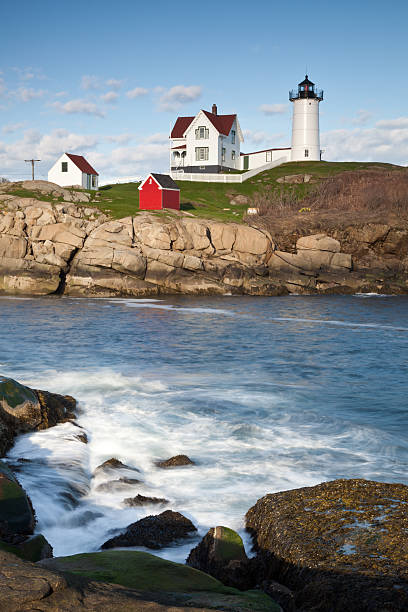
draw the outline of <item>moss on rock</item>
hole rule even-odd
[[[14,533],[23,534],[32,534],[34,528],[35,522],[34,514],[30,503],[24,490],[20,485],[10,470],[4,463],[0,461],[0,522],[6,525],[8,529]]]
[[[185,605],[245,612],[277,612],[281,609],[266,595],[259,591],[242,592],[224,585],[214,578],[200,571],[187,566],[169,561],[144,552],[136,551],[106,551],[95,553],[88,553],[45,560],[40,562],[41,566],[48,568],[81,576],[91,580],[113,583],[141,591],[177,594],[177,600]]]
[[[35,562],[52,556],[52,548],[46,539],[42,534],[38,534],[17,545],[9,544],[0,540],[0,549],[12,553],[21,558],[33,562]]]

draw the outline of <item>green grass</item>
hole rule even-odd
[[[181,210],[194,215],[196,217],[214,219],[226,222],[234,221],[240,223],[255,193],[266,187],[276,189],[293,192],[300,198],[304,197],[314,187],[316,183],[293,185],[276,183],[276,179],[286,175],[299,174],[311,174],[316,179],[328,177],[347,171],[363,170],[368,168],[381,167],[388,170],[399,170],[400,166],[374,162],[326,162],[289,162],[255,176],[241,184],[215,183],[183,181],[177,181],[181,191]],[[139,212],[139,194],[138,187],[140,183],[125,183],[108,185],[101,187],[98,192],[82,189],[92,195],[88,206],[94,206],[116,219],[133,216]],[[32,197],[50,202],[54,201],[53,197],[17,187],[9,190],[11,194],[23,197]],[[248,204],[238,205],[231,205],[229,200],[238,195],[247,196],[249,200]],[[174,213],[170,211],[151,211],[156,215],[166,218],[174,218]]]
[[[286,175],[299,174],[311,174],[316,178],[324,178],[348,171],[360,170],[372,167],[382,167],[388,170],[399,169],[399,166],[372,162],[289,162],[259,174],[241,184],[215,183],[183,181],[177,181],[181,191],[181,210],[191,213],[197,217],[215,219],[222,221],[242,222],[242,218],[251,202],[251,198],[256,192],[265,187],[293,191],[300,197],[304,197],[315,184],[284,185],[277,183],[276,179]],[[117,218],[135,215],[139,210],[139,183],[109,185],[101,188],[95,197],[100,202],[93,200],[91,205],[96,205],[102,210]],[[246,195],[249,199],[249,204],[241,205],[231,205],[229,200],[238,195]],[[174,216],[171,212],[157,211],[162,216]]]

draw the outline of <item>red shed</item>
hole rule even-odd
[[[168,175],[152,173],[139,185],[139,208],[142,209],[156,210],[165,208],[180,209],[180,189],[173,179]]]

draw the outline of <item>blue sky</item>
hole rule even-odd
[[[62,151],[85,155],[100,173],[102,182],[136,178],[150,171],[168,170],[168,132],[177,115],[195,115],[200,108],[210,109],[215,101],[220,113],[237,113],[245,136],[243,151],[290,145],[291,109],[287,92],[303,79],[307,67],[310,78],[326,93],[320,108],[322,146],[327,160],[377,160],[408,165],[408,86],[406,78],[408,8],[406,2],[304,2],[242,1],[217,3],[186,3],[90,0],[65,3],[43,0],[36,3],[17,0],[2,7],[0,34],[0,175],[16,180],[30,176],[30,169],[24,158],[39,157],[38,178],[45,178],[49,168]]]

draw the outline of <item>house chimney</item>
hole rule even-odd
[[[213,104],[212,107],[212,114],[213,114],[217,115],[217,108],[216,104]]]

